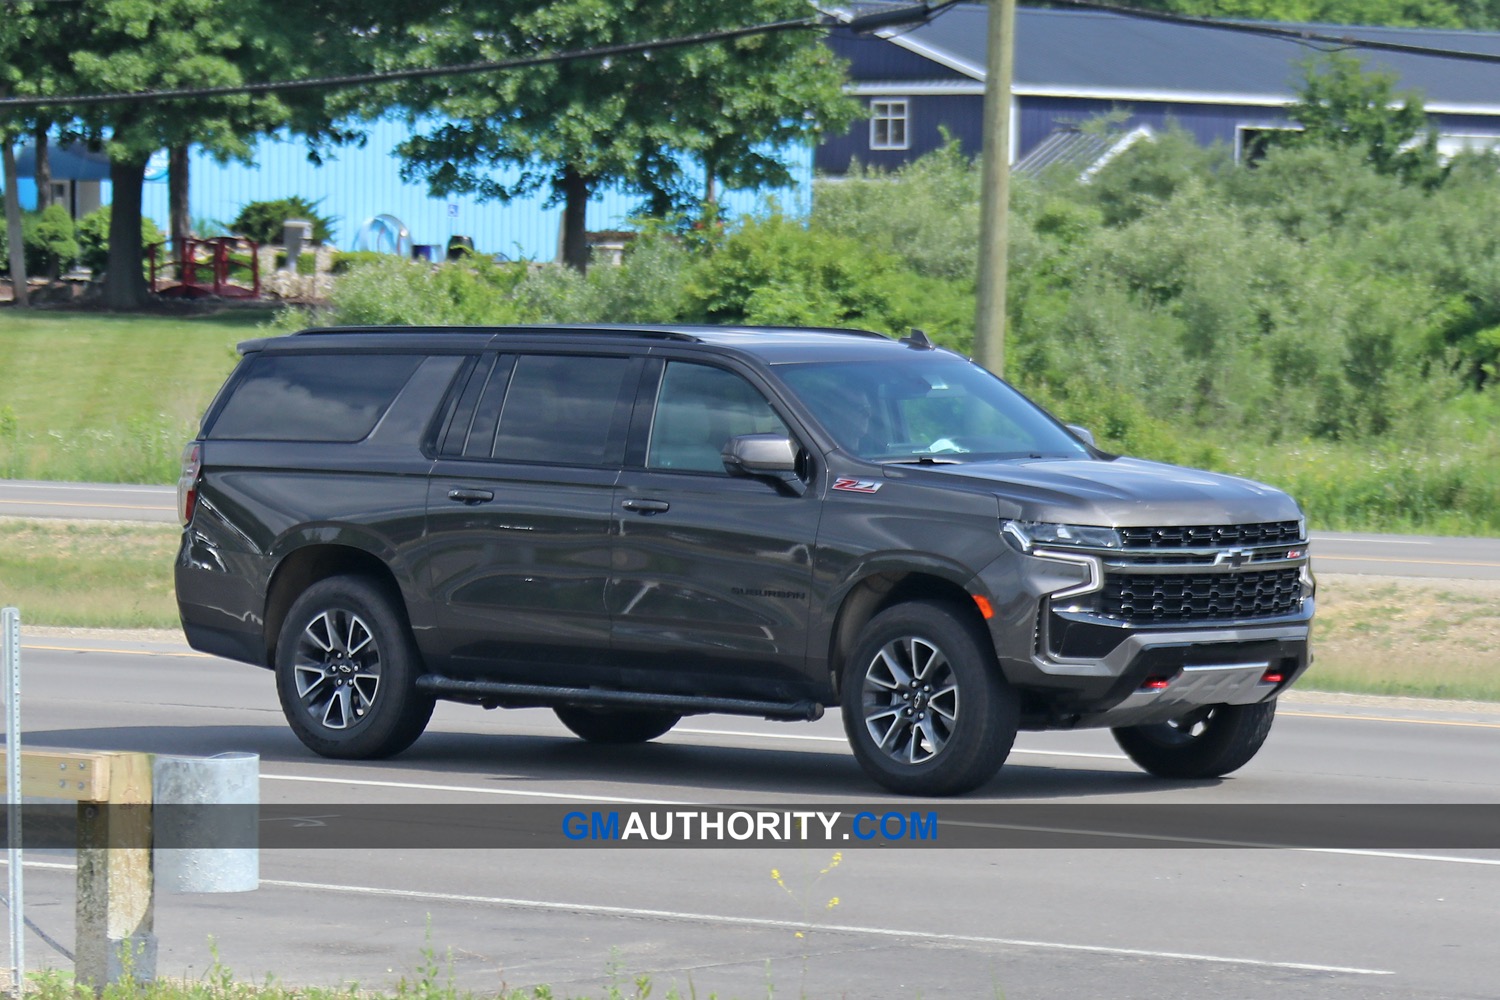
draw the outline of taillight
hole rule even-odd
[[[198,494],[198,480],[201,470],[201,458],[200,443],[194,442],[186,446],[182,454],[181,471],[177,487],[178,510],[183,526],[191,523]]]

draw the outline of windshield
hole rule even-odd
[[[913,352],[902,357],[876,361],[788,364],[776,367],[778,375],[802,399],[843,449],[866,460],[881,462],[964,461],[1019,458],[1080,458],[1089,456],[1086,448],[1023,396],[979,366],[948,353]]]

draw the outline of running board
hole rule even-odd
[[[687,714],[709,713],[754,716],[777,720],[814,720],[823,716],[823,705],[810,700],[781,702],[719,697],[711,697],[590,688],[573,688],[509,683],[483,680],[462,680],[434,674],[424,674],[415,680],[418,690],[449,700],[476,701],[491,707],[549,707],[568,705],[649,709]]]

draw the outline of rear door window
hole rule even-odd
[[[503,358],[492,375],[477,409],[465,457],[487,457],[504,461],[580,466],[618,465],[623,459],[626,431],[641,366],[638,359],[575,355],[519,355],[510,369]],[[485,455],[475,454],[475,443],[489,444]]]
[[[211,439],[325,442],[352,442],[366,439],[426,356],[419,354],[264,354],[252,360],[210,429]]]

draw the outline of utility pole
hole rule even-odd
[[[980,253],[978,263],[975,359],[992,372],[1003,377],[1006,310],[1006,296],[1012,83],[1014,63],[1015,0],[990,0],[987,39],[986,81],[983,121]]]

